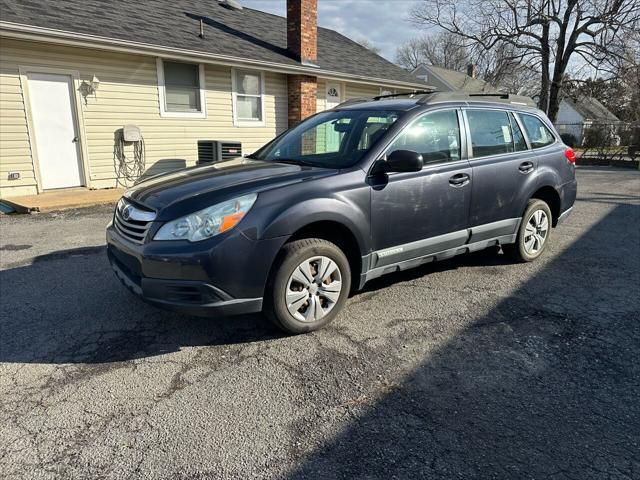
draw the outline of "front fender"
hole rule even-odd
[[[293,205],[280,213],[265,227],[259,239],[267,239],[284,236],[290,236],[300,229],[312,223],[323,221],[330,221],[342,224],[351,231],[357,242],[363,256],[370,250],[370,225],[367,205],[369,199],[363,199],[364,195],[358,195],[354,198],[340,195],[332,198],[321,198],[309,199]]]

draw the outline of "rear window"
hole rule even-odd
[[[532,148],[540,148],[554,143],[555,138],[549,129],[540,119],[532,115],[526,114],[519,114],[521,120],[531,144]]]
[[[503,111],[493,110],[467,110],[472,147],[474,158],[514,152],[516,149],[516,144],[508,112]]]

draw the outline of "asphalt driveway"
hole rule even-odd
[[[215,320],[187,317],[162,311],[141,302],[121,286],[107,266],[103,236],[111,211],[103,208],[44,215],[0,217],[0,478],[173,478],[285,478],[403,479],[408,478],[497,478],[640,479],[640,171],[579,169],[579,198],[573,215],[556,231],[543,259],[533,264],[511,264],[501,255],[484,252],[381,278],[350,299],[346,309],[328,329],[308,335],[284,337],[259,315]]]

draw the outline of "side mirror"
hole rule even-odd
[[[414,172],[422,170],[423,166],[423,159],[422,155],[414,151],[406,150],[396,150],[387,156],[386,162],[387,172]]]

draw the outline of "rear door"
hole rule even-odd
[[[434,253],[464,244],[467,240],[468,214],[471,196],[471,169],[463,153],[463,138],[461,134],[461,115],[457,109],[446,109],[428,113],[411,122],[390,145],[386,150],[387,155],[396,150],[410,150],[423,154],[424,168],[418,172],[389,173],[370,177],[372,210],[372,239],[375,251],[373,267],[379,267]]]
[[[468,132],[469,159],[473,174],[472,196],[469,219],[471,227],[482,227],[475,229],[471,242],[515,233],[522,211],[522,202],[529,183],[535,183],[537,163],[529,148],[517,118],[507,110],[483,108],[470,108],[465,110],[464,114]]]

